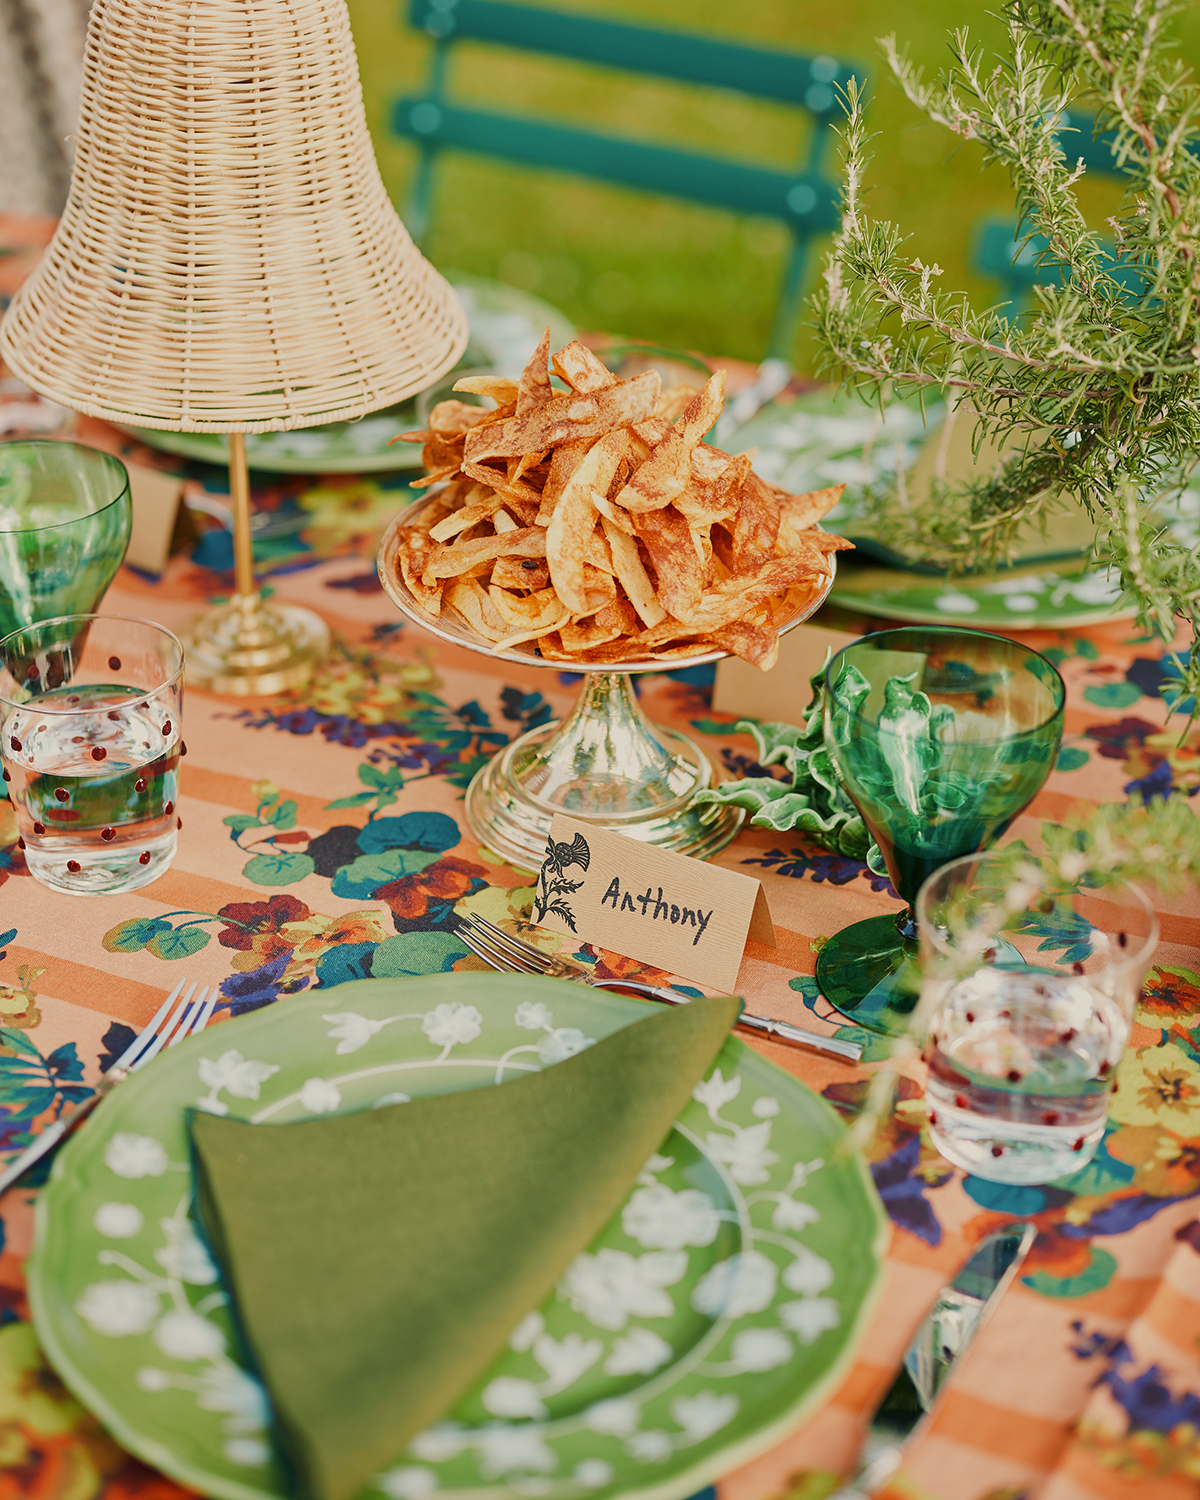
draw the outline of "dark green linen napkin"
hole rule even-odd
[[[230,1292],[247,1349],[270,1394],[278,1445],[305,1500],[346,1500],[401,1452],[410,1438],[443,1415],[499,1354],[519,1320],[548,1296],[562,1273],[614,1214],[647,1159],[664,1139],[740,1013],[741,1001],[719,996],[652,1013],[556,1065],[502,1084],[352,1114],[261,1126],[193,1111],[190,1121],[200,1216]]]

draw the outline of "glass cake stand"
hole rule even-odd
[[[692,739],[648,720],[633,689],[632,674],[670,671],[718,661],[729,652],[705,650],[692,656],[598,664],[546,660],[535,654],[532,642],[500,651],[455,614],[428,617],[404,583],[397,561],[399,528],[412,522],[427,501],[423,496],[399,514],[384,533],[378,556],[379,577],[387,594],[408,619],[441,640],[511,664],[582,674],[585,682],[575,706],[564,719],[531,729],[495,755],[470,783],[465,800],[466,821],[475,839],[518,868],[536,871],[542,863],[553,817],[558,812],[692,857],[709,858],[732,840],[744,819],[744,810],[722,805],[692,806],[695,793],[711,784],[712,769],[708,758]],[[834,554],[829,554],[830,576],[779,628],[782,633],[807,619],[823,602],[833,584]]]

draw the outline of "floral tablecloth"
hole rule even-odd
[[[401,480],[293,479],[257,493],[258,504],[295,518],[263,552],[272,590],[319,609],[335,631],[334,653],[306,690],[277,699],[241,702],[188,692],[179,856],[168,875],[133,895],[69,902],[28,878],[7,803],[0,814],[0,1152],[19,1149],[69,1101],[85,1094],[181,975],[219,986],[221,1019],[356,977],[417,975],[478,966],[450,927],[455,911],[474,910],[497,920],[529,910],[532,878],[480,850],[466,833],[461,796],[474,771],[510,738],[566,709],[578,682],[548,669],[500,666],[403,625],[377,585],[372,554],[379,530],[405,497]],[[910,1500],[1032,1496],[1044,1500],[1195,1496],[1200,1465],[1200,904],[1191,896],[1161,908],[1162,939],[1113,1099],[1110,1128],[1096,1160],[1071,1180],[1041,1188],[1004,1188],[954,1172],[928,1144],[919,1076],[905,1080],[896,1109],[870,1151],[873,1175],[893,1226],[884,1294],[851,1372],[823,1410],[781,1444],[721,1482],[720,1500],[820,1499],[853,1464],[869,1413],[888,1387],[917,1324],[980,1238],[1018,1217],[1039,1230],[1024,1271],[953,1376],[887,1493]],[[1026,632],[1021,638],[1057,661],[1069,687],[1065,740],[1055,773],[1012,833],[1029,839],[1076,802],[1121,800],[1134,790],[1190,796],[1200,790],[1200,733],[1165,726],[1171,648],[1122,622],[1075,632]],[[185,1492],[123,1454],[58,1383],[38,1352],[21,1273],[32,1239],[33,1184],[0,1199],[0,1500],[174,1497]],[[811,977],[822,939],[853,920],[896,908],[886,884],[857,862],[811,848],[794,836],[748,830],[717,861],[763,879],[779,946],[749,945],[738,981],[750,1009],[832,1031],[838,1026]],[[176,627],[231,587],[227,538],[211,532],[156,580],[123,571],[104,606]],[[711,709],[704,670],[641,678],[642,701],[653,717],[697,736],[728,774],[756,774],[752,741]],[[765,1043],[760,1049],[850,1116],[860,1107],[880,1048],[873,1042],[861,1068]],[[165,463],[99,423],[80,422],[73,435],[145,462]],[[650,973],[615,955],[599,955],[610,973]],[[191,468],[191,482],[219,492],[222,475]]]

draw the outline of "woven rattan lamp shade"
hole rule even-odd
[[[467,344],[467,324],[453,290],[417,251],[387,197],[372,153],[345,0],[94,0],[88,32],[79,134],[68,204],[44,259],[17,295],[0,328],[0,355],[30,386],[77,411],[116,421],[183,431],[276,431],[353,418],[405,398],[451,368]]]

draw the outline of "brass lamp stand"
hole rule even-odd
[[[230,488],[234,514],[235,591],[231,600],[196,617],[182,633],[187,659],[188,683],[218,693],[242,696],[274,694],[302,684],[329,651],[330,635],[325,621],[312,610],[274,600],[265,602],[254,580],[248,470],[244,434],[236,431],[228,435]]]

